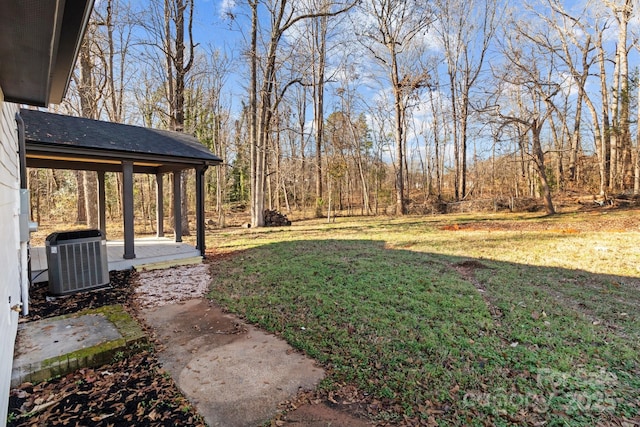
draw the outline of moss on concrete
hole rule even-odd
[[[89,309],[69,315],[58,316],[53,320],[81,317],[85,315],[101,315],[114,325],[120,334],[121,338],[78,350],[67,354],[45,360],[40,363],[40,367],[28,375],[28,380],[35,383],[66,374],[83,367],[94,367],[113,362],[120,353],[125,354],[134,353],[150,345],[146,335],[138,323],[124,309],[122,305],[113,305],[93,309]]]
[[[202,263],[202,256],[186,258],[183,259],[165,261],[153,263],[144,264],[136,266],[136,269],[141,270],[145,270],[149,271],[152,270],[165,269],[179,266],[190,265],[196,265]]]

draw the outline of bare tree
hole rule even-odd
[[[232,132],[231,105],[223,91],[234,65],[234,60],[230,53],[209,45],[202,49],[195,59],[190,77],[186,83],[185,102],[185,132],[195,135],[197,139],[223,160],[228,158],[227,152]],[[215,169],[215,174],[207,174],[207,187],[208,193],[215,197],[215,210],[217,214],[217,223],[222,229],[225,225],[225,205],[227,186],[227,173],[225,165]],[[211,191],[215,186],[215,194]]]
[[[357,77],[353,75],[344,79],[339,87],[336,91],[336,95],[340,102],[340,115],[334,112],[332,116],[342,122],[342,133],[341,138],[349,143],[349,146],[353,167],[356,170],[350,174],[358,177],[360,186],[363,214],[368,215],[372,213],[370,190],[371,184],[368,179],[367,172],[370,168],[371,146],[370,134],[368,125],[362,113],[358,114],[357,109],[358,95],[355,87],[352,87],[352,83],[357,81]]]
[[[592,68],[598,60],[594,38],[598,39],[608,25],[595,22],[589,25],[587,16],[574,16],[570,14],[559,0],[545,0],[544,5],[547,9],[541,8],[539,4],[534,4],[530,6],[535,15],[547,25],[531,36],[532,40],[555,57],[559,59],[566,68],[572,79],[572,84],[578,92],[575,102],[575,112],[573,118],[573,125],[570,137],[568,179],[575,184],[578,176],[578,154],[582,147],[581,139],[582,107],[584,103],[590,113],[594,133],[595,151],[598,158],[598,163],[600,174],[600,193],[604,194],[607,188],[608,175],[605,149],[608,145],[609,132],[602,132],[603,125],[608,129],[608,120],[606,115],[600,118],[591,92],[587,90],[587,83]],[[566,116],[563,122],[568,123]]]
[[[387,74],[393,95],[394,113],[396,214],[401,215],[406,214],[405,195],[406,164],[405,160],[407,120],[406,115],[410,97],[427,84],[429,76],[422,67],[421,58],[424,51],[424,34],[434,20],[433,12],[427,3],[398,0],[373,0],[360,4],[361,11],[367,18],[362,21],[374,23],[362,29],[361,42],[377,63]]]
[[[148,86],[145,91],[148,95],[152,95],[151,103],[146,98],[143,102],[148,118],[158,114],[162,125],[174,131],[183,132],[185,124],[185,102],[186,80],[194,61],[194,52],[197,45],[193,37],[194,0],[165,0],[161,2],[151,2],[149,11],[143,12],[144,19],[138,23],[145,31],[145,37],[137,42],[143,47],[146,70],[137,71],[143,75],[147,75]],[[184,170],[181,177],[181,191],[184,196],[181,200],[181,223],[182,235],[189,235],[187,186],[188,172]],[[159,92],[166,105],[163,106],[152,99]],[[156,81],[161,83],[161,88],[157,85]]]
[[[628,54],[628,27],[631,19],[634,4],[632,0],[624,0],[620,1],[604,0],[604,3],[612,10],[618,25],[618,36],[613,80],[612,121],[612,130],[610,162],[610,185],[613,190],[631,187],[633,172],[631,158],[630,109]]]
[[[440,201],[442,198],[444,171],[444,154],[446,150],[446,144],[448,137],[450,125],[445,121],[446,115],[442,97],[438,96],[440,91],[436,78],[433,84],[429,88],[429,104],[431,116],[431,131],[433,142],[433,168],[435,171],[435,188],[437,200]],[[427,139],[425,135],[425,143]]]
[[[471,105],[471,91],[476,84],[484,65],[486,56],[502,14],[498,0],[438,0],[436,3],[438,11],[438,24],[435,26],[442,40],[445,53],[449,83],[455,163],[455,200],[466,198],[468,125]]]
[[[79,101],[80,115],[86,118],[97,119],[99,114],[99,102],[104,99],[105,86],[107,81],[100,77],[105,75],[104,58],[101,47],[100,26],[104,24],[100,21],[99,13],[95,11],[79,52],[79,74],[74,79]],[[85,223],[91,228],[98,228],[98,216],[97,177],[95,172],[91,171],[76,171],[78,198],[78,222]],[[110,7],[110,0],[107,7]]]
[[[634,172],[633,189],[633,193],[635,196],[640,195],[640,130],[636,129],[636,143],[635,148],[633,151],[633,166]],[[637,108],[637,123],[640,123],[640,108]],[[640,84],[638,84],[638,88],[637,99],[640,100]],[[637,42],[635,43],[636,49],[640,50],[640,44]]]
[[[313,78],[312,92],[314,103],[314,121],[316,156],[315,172],[316,184],[316,216],[321,217],[321,201],[323,196],[322,175],[322,152],[324,129],[324,102],[325,82],[326,60],[327,48],[328,16],[324,15],[309,20],[311,24],[312,46],[312,56],[311,60],[312,68],[312,80]],[[320,10],[326,9],[331,4],[325,0],[321,6]]]
[[[250,59],[250,69],[249,108],[249,122],[250,130],[249,134],[250,142],[250,194],[251,224],[254,226],[264,226],[264,156],[262,152],[263,148],[259,143],[258,134],[258,100],[257,96],[258,84],[258,47],[257,43],[258,29],[258,0],[247,0],[251,10],[251,26],[250,49],[249,53]]]
[[[301,3],[290,3],[286,0],[273,0],[265,2],[268,14],[269,26],[265,44],[265,52],[262,56],[261,67],[262,71],[259,92],[258,88],[258,63],[259,55],[257,42],[260,25],[258,18],[258,7],[261,3],[257,0],[249,0],[251,12],[250,75],[250,98],[249,103],[251,130],[250,134],[252,151],[251,156],[251,220],[252,226],[264,226],[265,189],[267,170],[267,153],[274,114],[284,94],[291,85],[298,83],[301,79],[293,79],[279,86],[277,73],[278,69],[278,49],[285,33],[301,21],[325,16],[332,17],[349,10],[353,6],[352,2],[335,2],[321,10],[310,9]]]
[[[184,132],[185,113],[184,109],[185,95],[185,79],[193,64],[195,43],[193,39],[192,27],[194,0],[165,0],[165,28],[166,36],[165,51],[167,62],[167,82],[168,88],[167,92],[170,109],[170,126],[172,130]],[[182,235],[189,235],[188,207],[187,188],[188,172],[183,170],[181,180],[181,191],[183,195],[181,199],[181,221]],[[185,13],[187,13],[188,24],[187,29],[188,33],[185,33]],[[185,52],[188,48],[188,59],[185,59]],[[188,42],[188,47],[184,45]]]
[[[554,97],[561,91],[561,85],[550,78],[553,68],[553,61],[549,63],[546,72],[538,67],[539,61],[539,47],[533,43],[525,43],[526,35],[532,33],[525,23],[514,23],[511,32],[505,38],[506,43],[503,49],[503,53],[508,62],[505,70],[494,70],[502,85],[497,104],[497,114],[505,125],[516,125],[521,131],[521,144],[523,148],[527,131],[531,133],[531,146],[525,151],[531,160],[541,187],[546,213],[554,215],[555,211],[552,200],[551,189],[548,182],[544,151],[542,145],[541,134],[545,124],[555,110]]]

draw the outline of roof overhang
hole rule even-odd
[[[89,18],[95,0],[21,0],[19,1],[0,1],[0,84],[6,101],[46,107],[50,103],[60,103],[65,95],[78,52]]]
[[[212,166],[220,163],[194,159],[173,157],[169,158],[159,155],[143,155],[115,150],[102,152],[98,150],[92,150],[64,147],[53,147],[48,144],[39,144],[32,141],[26,141],[26,163],[28,167],[35,168],[100,171],[105,172],[122,172],[122,161],[132,161],[134,173],[141,173],[154,174],[172,172],[204,166]]]
[[[156,174],[191,169],[204,168],[222,163],[222,159],[215,155],[193,136],[181,133],[63,115],[28,109],[21,109],[20,116],[23,122],[27,167],[54,169],[87,170],[110,172],[121,172],[125,161],[132,163],[134,172]]]

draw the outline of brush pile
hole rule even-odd
[[[265,226],[290,226],[291,222],[286,216],[275,210],[270,210],[268,209],[264,211],[264,216]]]

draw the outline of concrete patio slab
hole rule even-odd
[[[136,321],[131,318],[121,306],[109,306],[85,311],[72,316],[61,316],[19,324],[14,356],[11,384],[14,388],[25,381],[36,382],[44,381],[59,375],[63,375],[83,367],[98,366],[112,361],[115,354],[132,346],[146,341],[146,336]]]

